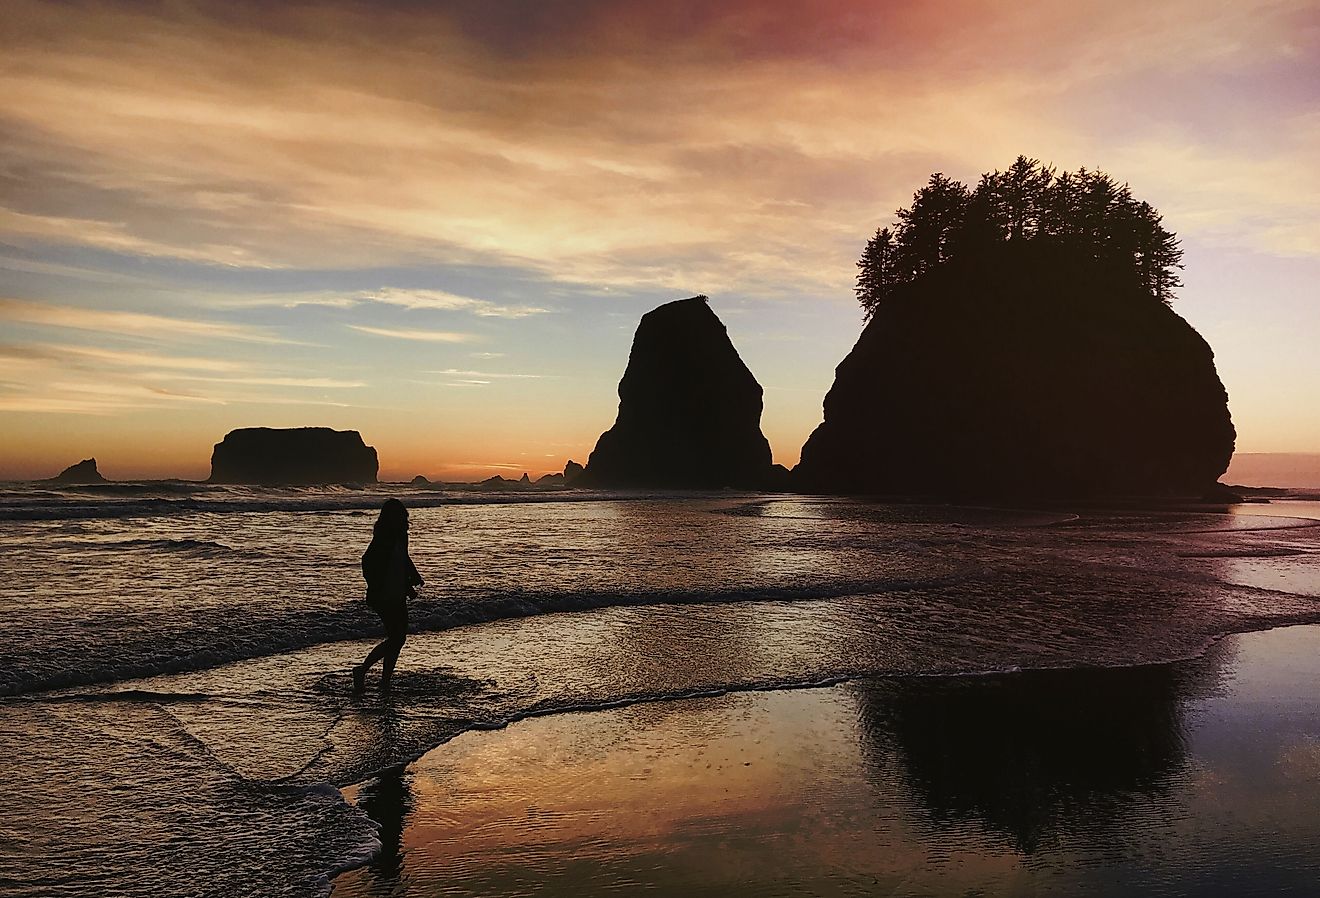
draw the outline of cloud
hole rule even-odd
[[[541,13],[494,4],[378,9],[352,4],[264,9],[260,16],[220,15],[191,5],[186,16],[105,3],[78,10],[17,0],[0,85],[0,170],[25,173],[6,185],[0,232],[20,245],[63,244],[242,268],[364,268],[407,263],[518,266],[558,280],[691,291],[825,291],[846,295],[860,241],[936,167],[967,178],[1027,151],[1069,168],[1099,164],[1156,201],[1200,194],[1192,215],[1168,224],[1190,234],[1207,225],[1219,237],[1292,254],[1317,246],[1312,96],[1285,103],[1286,85],[1303,82],[1317,48],[1313,16],[1306,2],[1168,3],[911,3],[548,4]],[[538,310],[427,291],[380,292],[379,300],[508,317]],[[1221,168],[1242,173],[1232,186],[1194,177],[1178,165],[1191,136]],[[1230,111],[1210,101],[1215,78],[1239,81],[1258,76],[1257,102]],[[1167,111],[1152,124],[1140,116],[1155,96]],[[1280,170],[1296,189],[1281,192],[1269,175]],[[1143,161],[1138,177],[1123,168],[1136,155]]]
[[[245,325],[170,317],[147,313],[72,307],[0,298],[0,320],[51,327],[74,329],[136,337],[168,337],[188,339],[219,339],[274,344],[287,344],[296,342],[278,337],[263,329]]]
[[[182,406],[220,406],[246,404],[328,405],[343,407],[344,403],[305,398],[296,391],[303,389],[327,390],[350,389],[366,386],[362,381],[264,370],[250,362],[170,355],[156,352],[49,343],[0,344],[0,372],[7,376],[0,383],[0,411],[12,412],[74,414],[104,416],[151,409],[165,410]],[[274,392],[254,392],[244,387],[269,387]]]
[[[321,377],[291,377],[279,376],[257,377],[203,377],[185,374],[184,379],[222,384],[327,389],[351,389],[365,387],[366,383],[362,381],[352,381]]]
[[[484,378],[537,379],[545,377],[548,375],[524,373],[495,373],[476,371],[452,369],[427,371],[423,373],[453,376],[460,376]]]
[[[393,288],[382,289],[361,295],[364,299],[405,308],[469,312],[480,317],[495,317],[516,319],[549,313],[548,309],[526,306],[508,306],[442,291]]]
[[[395,329],[361,325],[345,325],[350,329],[373,335],[415,341],[458,343],[467,342],[477,338],[473,335],[455,332],[429,330],[416,328],[404,329]]]
[[[65,344],[34,343],[20,346],[0,346],[0,357],[9,354],[67,363],[92,362],[152,369],[172,369],[216,372],[242,368],[244,364],[231,360],[196,357],[183,357],[147,352]]]

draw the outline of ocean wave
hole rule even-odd
[[[397,498],[414,508],[454,505],[502,505],[535,503],[670,498],[673,493],[610,493],[574,490],[481,492],[476,490],[394,489],[374,487],[369,490],[328,487],[275,489],[207,486],[175,492],[159,490],[153,483],[139,490],[113,494],[18,491],[0,491],[0,521],[44,521],[174,516],[196,514],[231,514],[261,512],[347,513],[377,510],[386,498]]]
[[[89,543],[83,542],[77,543],[79,548],[118,550],[141,550],[180,554],[206,558],[222,558],[235,555],[263,557],[265,553],[250,549],[239,549],[217,541],[182,538],[175,539],[165,538],[141,538],[123,540]]]
[[[1224,547],[1183,551],[1175,553],[1178,557],[1193,559],[1201,558],[1206,559],[1225,559],[1278,558],[1310,554],[1307,550],[1284,547]]]
[[[117,644],[111,656],[95,657],[85,653],[77,665],[25,670],[13,662],[0,671],[0,696],[16,696],[208,669],[230,663],[285,654],[323,644],[379,637],[384,631],[375,614],[361,601],[343,608],[288,613],[280,619],[264,621],[248,630],[240,630],[226,612],[207,622],[194,612],[185,631],[174,634],[174,645],[159,632],[139,643]],[[821,600],[849,596],[899,592],[922,587],[951,585],[955,580],[872,578],[826,584],[742,589],[620,591],[600,590],[571,593],[527,590],[457,599],[417,599],[410,603],[411,629],[415,633],[437,632],[486,623],[548,614],[581,612],[613,607]]]

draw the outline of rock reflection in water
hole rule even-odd
[[[1187,700],[1205,695],[1218,682],[1224,651],[1217,649],[1201,659],[1177,664],[1108,669],[1045,670],[980,677],[939,677],[865,681],[857,684],[866,757],[873,773],[888,781],[893,773],[910,789],[931,837],[972,821],[1009,838],[1014,848],[1028,855],[1076,836],[1091,844],[1124,837],[1124,817],[1138,796],[1161,798],[1176,786],[1188,763],[1184,715]]]

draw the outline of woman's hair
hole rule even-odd
[[[377,520],[374,525],[373,530],[375,538],[397,539],[406,533],[408,524],[408,511],[401,501],[396,498],[389,498],[384,502]]]

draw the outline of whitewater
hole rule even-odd
[[[1126,666],[1196,657],[1224,634],[1320,620],[1320,503],[1310,496],[1221,509],[994,509],[743,494],[481,493],[396,487],[270,490],[177,483],[68,488],[15,484],[0,488],[0,790],[0,891],[7,895],[313,895],[326,893],[333,874],[368,859],[379,844],[373,823],[338,791],[385,768],[410,761],[461,733],[535,716],[745,690],[777,690],[873,677],[976,676],[1028,669]],[[351,696],[348,671],[381,632],[364,602],[359,560],[383,497],[400,497],[411,509],[410,552],[426,580],[391,699]]]

